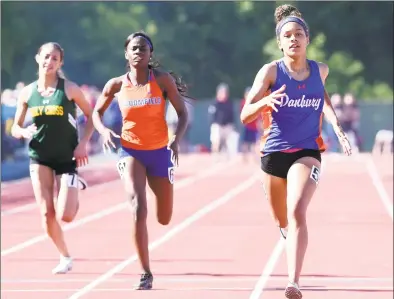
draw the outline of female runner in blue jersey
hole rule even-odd
[[[286,242],[289,282],[285,291],[286,298],[293,299],[301,299],[302,295],[298,286],[300,274],[308,242],[308,235],[306,219],[306,210],[317,187],[321,164],[321,154],[325,149],[321,133],[323,113],[333,126],[345,153],[351,155],[350,145],[341,127],[333,109],[328,95],[325,90],[324,84],[329,72],[328,65],[306,59],[306,49],[309,42],[309,28],[299,12],[295,7],[288,5],[282,5],[275,10],[276,25],[276,33],[278,45],[283,53],[283,58],[264,65],[257,74],[240,116],[243,124],[253,121],[261,112],[263,119],[264,132],[261,142],[261,167],[263,171],[263,186],[273,215]]]

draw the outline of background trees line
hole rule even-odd
[[[65,74],[80,84],[96,85],[101,88],[109,78],[120,74],[125,71],[123,44],[126,37],[132,32],[143,29],[152,37],[155,48],[155,56],[166,67],[182,75],[191,88],[191,95],[200,98],[212,97],[219,82],[224,81],[230,84],[233,96],[240,97],[245,87],[251,84],[258,69],[266,62],[281,55],[275,42],[273,13],[279,2],[241,2],[57,2],[1,2],[2,43],[1,60],[2,89],[14,86],[17,81],[33,81],[36,75],[35,53],[41,44],[48,41],[58,41],[65,50]],[[300,2],[296,3],[311,28],[311,43],[308,50],[310,58],[326,62],[330,67],[330,74],[327,84],[327,91],[343,93],[348,91],[365,100],[393,100],[393,2]]]

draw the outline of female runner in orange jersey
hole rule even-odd
[[[173,178],[174,166],[178,164],[178,143],[187,128],[187,113],[183,99],[187,88],[176,75],[158,69],[159,64],[152,61],[152,55],[154,48],[151,40],[143,31],[129,35],[125,43],[125,57],[128,61],[130,69],[128,73],[118,77],[110,79],[106,84],[93,112],[93,121],[96,128],[103,138],[104,148],[115,147],[111,137],[121,138],[120,158],[118,169],[128,196],[133,205],[135,213],[135,223],[134,236],[137,251],[143,272],[137,289],[151,289],[153,280],[149,262],[147,222],[146,180],[156,197],[157,213],[158,222],[163,225],[168,225],[172,217],[173,203]],[[101,118],[116,94],[123,120],[121,137],[103,125]],[[167,125],[165,119],[166,98],[168,98],[175,109],[179,119],[175,134],[169,142]]]

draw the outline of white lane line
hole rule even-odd
[[[273,250],[263,270],[262,274],[258,280],[250,296],[249,295],[249,299],[259,299],[262,294],[267,283],[270,278],[270,277],[274,270],[276,265],[280,258],[285,247],[285,240],[282,238],[280,238]]]
[[[124,202],[110,207],[102,210],[96,213],[77,220],[64,226],[62,231],[67,231],[81,226],[88,223],[102,218],[106,216],[122,210],[130,206],[128,202]],[[230,162],[223,164],[218,164],[206,170],[201,172],[194,176],[183,179],[176,183],[175,184],[175,190],[188,186],[203,178],[208,177],[236,163],[239,160],[234,160]],[[48,237],[45,233],[41,235],[37,236],[9,248],[1,251],[1,256],[3,257],[8,255],[19,251],[33,245],[48,239]]]
[[[379,175],[379,173],[371,157],[369,157],[366,161],[366,165],[368,172],[369,175],[372,181],[372,183],[376,189],[380,199],[382,202],[387,212],[393,221],[393,203],[392,198],[390,201],[390,198]]]
[[[175,226],[160,238],[154,241],[149,244],[149,251],[151,251],[168,241],[187,228],[192,224],[206,215],[229,201],[252,186],[258,179],[258,175],[253,175],[252,177],[233,188],[225,194],[202,208],[192,215],[188,217],[182,222]],[[117,265],[94,280],[69,297],[69,299],[77,299],[88,293],[99,285],[107,280],[117,273],[121,271],[129,265],[137,260],[138,256],[135,254]]]
[[[37,204],[34,202],[31,203],[22,205],[14,208],[6,209],[1,211],[1,217],[9,216],[20,213],[36,209],[38,209]],[[104,164],[104,162],[100,162],[98,159],[98,162],[91,164],[88,165],[83,168],[84,172],[81,172],[81,176],[83,176],[85,170],[97,170],[98,172],[103,171],[99,168],[100,164]],[[184,168],[194,164],[192,160],[187,159],[184,164],[180,167]],[[116,180],[112,180],[107,182],[103,182],[98,185],[92,187],[104,186],[108,184],[114,183]],[[111,157],[111,160],[116,161],[117,154],[115,157]],[[18,181],[14,182],[10,182],[9,184],[15,184],[20,182]],[[23,178],[22,181],[25,180],[29,180],[29,178]],[[116,168],[114,163],[114,171],[116,171]],[[106,163],[108,163],[108,159],[107,157]]]
[[[375,291],[392,292],[394,287],[390,286],[356,286],[352,287],[346,286],[330,286],[324,287],[318,286],[314,287],[300,287],[301,290],[328,291],[349,291],[360,292],[368,291],[372,292]],[[155,288],[155,290],[176,291],[250,291],[253,289],[250,287],[167,287],[165,288]],[[0,293],[54,293],[71,292],[75,292],[79,290],[75,288],[57,288],[55,289],[2,289]],[[90,291],[95,293],[104,292],[142,292],[140,291],[136,291],[135,288],[97,288]],[[281,290],[284,288],[278,287],[277,290]]]
[[[197,277],[193,278],[183,277],[182,276],[169,278],[159,276],[155,278],[155,282],[176,283],[198,283],[202,282],[207,283],[212,283],[216,284],[220,283],[253,282],[257,281],[255,277],[217,277],[207,275],[210,277]],[[356,284],[361,283],[365,284],[366,282],[373,283],[393,283],[393,277],[318,277],[320,276],[313,277],[303,276],[303,281],[310,282],[321,282],[351,283]],[[91,279],[85,278],[42,279],[31,279],[27,278],[15,279],[9,279],[1,278],[1,283],[10,285],[17,284],[57,284],[80,283],[86,283],[91,282]],[[112,277],[105,282],[110,283],[119,283],[130,282],[130,278],[116,278]],[[288,277],[270,277],[270,281],[288,281]]]

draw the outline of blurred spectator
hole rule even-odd
[[[117,98],[115,96],[115,98],[107,109],[106,112],[103,117],[103,121],[104,125],[108,127],[112,130],[119,135],[121,135],[122,123],[123,125],[122,121],[121,112],[119,107]],[[119,148],[120,144],[120,138],[114,138],[113,141],[116,147]],[[100,148],[102,148],[101,139],[101,135],[100,138]]]
[[[349,139],[353,141],[352,147],[357,150],[361,150],[361,139],[359,134],[360,110],[358,104],[355,97],[350,93],[344,94],[343,102],[341,122],[342,127],[344,131],[348,136]]]
[[[335,112],[338,118],[341,119],[342,115],[342,111],[343,105],[341,95],[336,93],[331,96],[331,102]]]
[[[331,102],[335,112],[342,127],[344,131],[347,135],[351,144],[353,151],[357,152],[361,150],[361,144],[362,146],[361,138],[358,131],[360,119],[360,110],[357,102],[355,98],[351,93],[346,93],[342,100],[340,94],[333,94],[331,97]],[[325,140],[327,142],[329,151],[336,152],[340,151],[340,148],[338,140],[332,126],[327,122],[325,122],[324,130]]]
[[[337,138],[336,134],[331,124],[327,121],[325,121],[324,128],[322,134],[326,143],[328,147],[328,151],[333,152],[339,152],[340,150],[340,145]],[[343,105],[341,95],[336,93],[331,95],[331,103],[340,123],[341,123],[343,109]]]
[[[19,98],[18,97],[21,91],[25,86],[25,83],[23,82],[18,82],[15,87],[15,90],[13,92],[15,98]]]
[[[250,155],[254,161],[257,156],[257,142],[259,134],[259,127],[261,127],[261,117],[258,117],[253,121],[243,126],[242,138],[241,145],[241,150],[243,154],[244,160],[247,160]],[[241,101],[240,110],[241,112],[245,102],[246,98],[250,90],[250,86],[245,90],[243,99]]]
[[[100,137],[99,133],[95,130],[93,133],[91,138],[89,142],[88,149],[90,155],[103,151],[102,150],[100,142]],[[98,97],[93,87],[87,85],[83,85],[82,84],[81,89],[87,101],[89,102],[91,107],[94,108]],[[84,132],[86,120],[86,117],[80,109],[78,107],[77,114],[78,134],[81,136]]]
[[[190,151],[190,131],[193,120],[193,100],[188,98],[189,99],[185,100],[185,104],[188,114],[188,124],[184,135],[180,142],[180,152],[182,153],[186,153]],[[172,106],[170,102],[167,107],[166,118],[166,120],[169,132],[169,137],[172,137],[175,132],[178,122],[178,117],[176,112],[173,106]]]
[[[210,117],[211,127],[210,131],[211,151],[215,154],[219,153],[223,146],[225,146],[228,153],[227,145],[231,136],[235,129],[234,114],[233,102],[229,98],[229,89],[228,84],[222,83],[218,85],[216,92],[216,101],[208,107],[208,112]]]
[[[16,105],[19,94],[25,85],[23,82],[18,82],[16,85],[14,90],[6,89],[1,93],[1,131],[2,135],[1,150],[1,157],[2,161],[7,160],[12,160],[26,158],[28,153],[27,149],[29,140],[21,139],[20,140],[16,139],[11,136],[11,128],[13,124],[14,117],[16,110]],[[118,107],[116,98],[109,107],[104,120],[105,124],[116,132],[120,134],[121,122],[120,111]],[[94,86],[82,85],[81,88],[86,98],[90,103],[93,108],[101,92]],[[102,152],[102,146],[100,136],[95,130],[90,141],[89,148],[90,146],[89,153],[94,154]],[[79,134],[83,134],[84,127],[87,120],[80,109],[77,109],[77,116]],[[30,125],[32,119],[29,111],[26,115],[24,126]],[[115,142],[119,142],[119,140],[114,140]]]
[[[11,136],[11,130],[13,123],[16,110],[17,98],[15,97],[16,93],[14,90],[9,89],[5,89],[1,95],[1,114],[2,148],[2,155],[1,153],[2,160],[9,160],[14,158],[15,154],[19,151],[24,148],[25,140],[17,140]]]
[[[10,135],[12,125],[16,109],[17,98],[14,96],[14,92],[9,89],[5,89],[7,90],[4,90],[1,96],[1,119],[5,126],[5,134]]]
[[[169,134],[169,138],[170,138],[175,134],[176,126],[177,128],[178,118],[175,109],[169,101],[168,104],[166,114],[166,120],[168,128]]]
[[[191,129],[194,119],[194,100],[189,98],[185,101],[185,105],[187,110],[188,116],[188,125],[185,133],[180,145],[181,149],[181,152],[185,153],[189,152],[191,147],[190,140],[190,133]]]
[[[359,124],[360,117],[360,113],[358,104],[355,98],[351,93],[348,93],[344,95],[343,100],[342,111],[343,115],[342,116],[342,125],[348,129],[349,130],[353,128],[358,128]]]
[[[373,149],[373,154],[379,154],[377,155],[388,154],[392,154],[393,152],[393,131],[391,130],[379,130],[376,135],[375,138]]]

